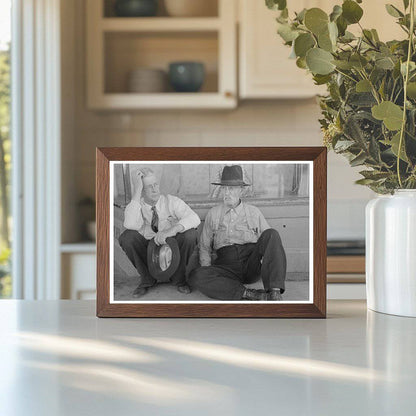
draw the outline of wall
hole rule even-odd
[[[94,197],[95,187],[95,146],[319,146],[322,142],[318,121],[319,109],[314,99],[305,100],[263,101],[241,102],[238,108],[232,111],[161,111],[105,112],[88,111],[85,106],[85,17],[83,0],[73,0],[74,19],[69,12],[64,27],[66,43],[64,47],[65,59],[74,65],[74,72],[63,71],[63,82],[70,94],[72,84],[74,88],[74,112],[67,124],[68,131],[63,159],[63,205],[76,204],[82,198],[86,196]],[[364,208],[366,201],[373,195],[368,189],[352,184],[358,178],[357,171],[350,168],[344,159],[331,153],[329,157],[328,170],[328,236],[332,238],[341,237],[359,237],[364,235]],[[74,227],[65,220],[63,241],[77,239],[72,230],[80,230],[80,225]],[[71,134],[74,138],[71,146]]]

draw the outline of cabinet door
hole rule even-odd
[[[326,90],[322,87],[315,86],[310,75],[304,70],[299,69],[293,59],[289,59],[290,48],[284,45],[282,40],[276,32],[277,26],[275,18],[279,12],[269,10],[263,0],[239,0],[239,32],[240,36],[239,53],[239,92],[241,98],[300,98],[311,97]],[[367,28],[376,28],[382,40],[402,39],[404,34],[394,20],[386,11],[384,3],[377,1],[368,1],[361,4],[364,14],[361,24]],[[300,11],[304,8],[320,7],[328,13],[332,10],[333,4],[341,4],[341,0],[292,0],[288,2],[290,15],[295,11]],[[393,0],[388,2],[402,9],[402,0]],[[358,25],[352,25],[348,29],[357,34],[361,31]]]
[[[282,40],[277,33],[277,24],[275,19],[278,13],[267,8],[264,1],[258,0],[239,0],[240,23],[239,28],[240,39],[239,52],[239,90],[241,98],[304,98],[316,95],[320,89],[315,86],[310,75],[296,66],[295,60],[289,58],[291,49],[284,45]],[[290,12],[299,11],[306,7],[321,7],[321,2],[308,0],[292,0],[289,4]]]

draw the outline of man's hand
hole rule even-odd
[[[154,240],[157,245],[162,245],[166,243],[166,238],[176,236],[177,233],[184,231],[184,229],[183,225],[179,224],[177,224],[169,229],[162,231],[160,231],[155,235]]]
[[[143,174],[139,169],[133,176],[133,180],[135,192],[133,198],[135,200],[138,202],[140,202],[142,192],[143,188]]]
[[[162,245],[166,243],[166,238],[171,237],[169,236],[167,231],[160,231],[155,235],[154,240],[157,246]]]

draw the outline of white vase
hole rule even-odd
[[[367,304],[369,309],[379,312],[396,315],[416,317],[416,190],[397,190],[394,195],[380,196],[370,201],[366,208],[366,276]]]

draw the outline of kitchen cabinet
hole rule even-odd
[[[277,26],[275,18],[279,12],[268,10],[263,1],[239,0],[239,95],[241,99],[272,99],[307,98],[325,92],[325,88],[314,85],[311,75],[296,66],[295,60],[288,58],[292,50],[283,44],[282,40],[276,32]],[[377,28],[381,40],[390,40],[394,38],[403,38],[405,34],[388,14],[383,4],[373,1],[368,1],[361,4],[364,14],[361,23],[364,28]],[[319,7],[327,12],[331,11],[334,4],[341,4],[341,1],[333,0],[292,0],[288,3],[290,14],[304,8]],[[359,25],[351,25],[348,29],[357,34],[360,30]],[[402,0],[395,0],[390,2],[403,9]]]
[[[87,104],[89,109],[122,109],[161,108],[182,109],[233,108],[237,105],[236,34],[236,9],[234,0],[206,0],[217,2],[218,16],[196,17],[170,17],[162,14],[155,17],[115,17],[111,1],[95,0],[88,0],[86,4],[87,18],[87,44],[86,51],[87,73]],[[178,61],[193,61],[202,62],[205,67],[206,76],[201,92],[179,93],[167,88],[163,92],[153,93],[144,93],[128,92],[127,80],[131,71],[144,68],[168,71],[169,63]]]
[[[284,45],[280,37],[276,32],[277,27],[275,18],[279,12],[268,10],[263,1],[239,0],[239,94],[242,99],[306,98],[312,97],[319,93],[320,88],[314,85],[311,75],[296,66],[295,60],[289,58],[291,49]],[[291,11],[299,11],[306,7],[322,7],[322,1],[300,0],[294,0],[288,3]]]

